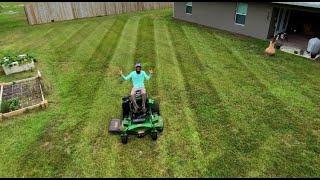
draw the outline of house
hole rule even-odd
[[[199,24],[236,33],[245,35],[261,39],[268,39],[281,32],[287,32],[289,40],[294,40],[291,44],[298,44],[304,47],[308,38],[315,36],[317,32],[320,32],[320,2],[246,2],[174,2],[174,12],[173,16],[174,18]]]

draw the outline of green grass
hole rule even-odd
[[[275,57],[265,57],[262,51],[268,46],[269,42],[240,36],[179,21],[172,19],[172,9],[158,10],[102,17],[91,18],[29,26],[26,21],[22,7],[16,5],[21,3],[0,3],[7,6],[0,12],[12,10],[19,12],[15,14],[0,14],[0,56],[7,51],[19,51],[33,53],[39,60],[36,65],[41,71],[47,84],[49,108],[28,113],[0,122],[0,177],[7,177],[311,177],[319,177],[320,173],[320,64],[306,59],[278,51]],[[130,92],[131,83],[121,80],[117,74],[119,69],[130,73],[137,58],[146,70],[153,68],[155,73],[151,80],[146,82],[147,90],[150,96],[158,100],[166,128],[155,143],[149,136],[141,139],[130,137],[128,144],[122,146],[119,136],[108,134],[108,124],[111,119],[121,117],[121,97]],[[36,75],[34,71],[7,76],[1,73],[0,80],[6,82]]]

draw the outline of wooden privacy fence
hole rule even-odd
[[[157,9],[172,7],[174,3],[170,2],[32,2],[30,3],[25,3],[25,11],[29,24],[38,24],[50,22],[68,20],[89,17],[102,16],[118,14],[129,12]]]

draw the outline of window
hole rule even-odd
[[[236,13],[235,18],[235,23],[237,24],[244,25],[245,23],[246,16],[247,14],[248,4],[246,3],[237,3]]]
[[[186,5],[186,13],[188,14],[192,14],[192,2],[187,2]]]

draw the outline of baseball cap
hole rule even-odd
[[[137,63],[136,62],[135,67],[141,67],[141,63]]]

